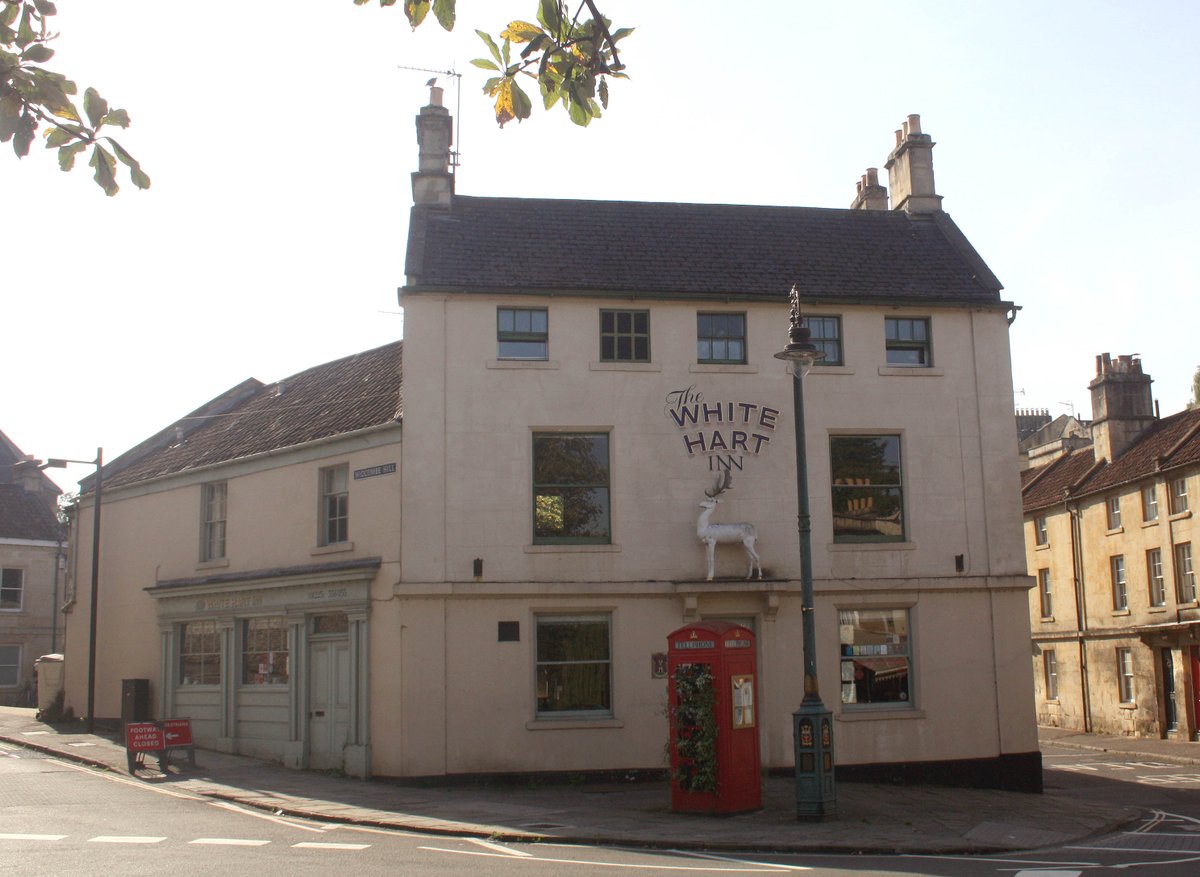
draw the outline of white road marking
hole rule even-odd
[[[532,857],[533,854],[477,838],[463,838],[467,841],[478,845],[490,850],[510,855],[516,857]]]
[[[233,838],[198,838],[188,842],[190,844],[211,845],[234,846],[263,846],[272,842],[268,840],[241,839]]]
[[[1055,869],[1051,870],[1023,870],[1015,873],[1015,877],[1081,877],[1082,871],[1068,871]]]
[[[32,736],[47,735],[51,732],[43,730],[37,730],[33,731],[29,731],[21,732],[23,736]]]
[[[97,745],[93,742],[85,741],[79,742],[73,742],[66,744],[70,746],[78,748],[81,747],[89,747]]]
[[[331,827],[338,829],[393,836],[418,837],[428,837],[428,835],[423,833],[403,830],[399,829],[388,829],[348,824],[339,824]]]
[[[52,841],[61,840],[67,837],[67,835],[24,834],[16,833],[0,833],[0,840],[33,840]]]
[[[327,843],[313,842],[300,842],[292,845],[292,848],[312,849],[341,850],[357,851],[369,848],[370,844]]]
[[[243,807],[224,801],[209,801],[210,805],[275,823],[316,833],[325,833],[330,826],[314,827],[266,813]]]
[[[168,839],[164,836],[157,837],[145,836],[98,836],[89,839],[89,842],[121,844],[152,844],[159,843]]]
[[[800,866],[786,865],[781,863],[759,862],[729,857],[684,850],[672,850],[676,854],[698,858],[748,865],[758,866],[786,871],[809,871],[813,869],[808,866]]]
[[[84,765],[78,765],[66,760],[55,758],[56,764],[85,774],[109,781],[124,784],[136,788],[186,800],[203,800],[199,796],[152,785],[148,785],[144,782]]]
[[[634,869],[645,871],[674,871],[716,873],[778,873],[784,868],[773,866],[765,868],[759,867],[732,868],[726,867],[674,866],[607,862],[599,861],[533,857],[523,860],[533,863],[561,864],[571,866],[585,866]],[[507,855],[469,850],[460,850],[432,847],[419,847],[419,850],[480,857],[512,859]]]

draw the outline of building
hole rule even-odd
[[[254,432],[219,439],[220,457],[195,454],[211,425],[106,476],[102,617],[138,618],[137,628],[159,631],[107,654],[97,714],[115,716],[118,678],[151,677],[157,714],[203,716],[198,738],[238,751],[277,752],[288,764],[329,764],[382,777],[664,769],[667,634],[695,618],[733,619],[756,631],[763,765],[786,770],[792,763],[791,714],[802,698],[800,593],[791,376],[773,354],[787,342],[789,287],[799,284],[809,325],[827,357],[805,380],[821,687],[836,710],[838,769],[846,775],[930,778],[1022,789],[1041,788],[1031,685],[1023,667],[1028,632],[1007,331],[1015,307],[947,214],[933,188],[931,139],[910,116],[888,160],[894,210],[873,169],[861,181],[851,210],[475,197],[456,194],[450,167],[451,122],[437,89],[417,120],[419,156],[405,270],[403,372],[388,418],[359,429],[360,450],[347,431],[269,449],[248,443]],[[719,546],[711,580],[698,533],[716,521],[753,523],[764,572],[748,580],[742,546]],[[312,544],[324,525],[324,472],[337,465],[347,474],[351,546]],[[351,618],[347,664],[318,654],[329,607]],[[210,484],[222,484],[225,549],[215,570],[206,552]],[[286,682],[245,643],[265,626],[287,640]],[[346,717],[332,747],[312,722],[335,702]],[[276,697],[270,746],[260,723],[267,693]],[[700,507],[707,494],[720,493],[715,511]]]
[[[1090,385],[1094,417],[1089,444],[1022,473],[1027,567],[1038,583],[1030,598],[1038,720],[1040,724],[1108,734],[1198,739],[1200,708],[1200,620],[1193,546],[1200,534],[1193,521],[1193,508],[1200,491],[1200,410],[1189,410],[1159,419],[1152,399],[1150,379],[1135,356],[1097,356],[1096,376]]]
[[[0,431],[0,704],[25,706],[34,704],[34,663],[37,658],[58,649],[60,626],[58,609],[65,584],[66,535],[56,516],[58,488],[36,468],[13,466],[29,458]]]

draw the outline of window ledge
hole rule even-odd
[[[547,369],[556,370],[560,368],[558,361],[543,360],[490,360],[485,363],[487,369]]]
[[[925,711],[904,706],[874,707],[862,707],[843,704],[835,719],[840,722],[875,721],[902,719],[923,719],[927,717]]]
[[[1165,614],[1167,611],[1165,604],[1163,605],[1156,605],[1150,606],[1147,610],[1149,614]]]
[[[897,366],[879,366],[877,374],[885,376],[916,376],[937,377],[944,376],[945,372],[943,368],[936,367],[916,366],[901,367]]]
[[[576,718],[574,719],[539,719],[526,722],[526,730],[573,730],[596,729],[620,729],[625,727],[625,721],[613,718],[600,718],[592,719]]]
[[[1040,617],[1041,623],[1052,623],[1055,621],[1055,617],[1052,615],[1046,616],[1048,615],[1044,615]]]
[[[1035,551],[1042,551],[1050,549],[1050,542],[1039,544],[1035,544]]]
[[[228,557],[204,561],[201,561],[196,564],[196,570],[206,570],[224,568],[228,567],[230,564]]]
[[[694,373],[733,373],[756,374],[760,371],[757,366],[747,364],[725,363],[691,363],[689,366],[689,372]]]
[[[911,541],[897,542],[865,542],[840,542],[826,543],[827,550],[834,552],[883,551],[891,550],[904,551],[917,549],[917,543]]]
[[[1118,709],[1129,710],[1136,710],[1138,705],[1134,702],[1122,702],[1118,704]]]
[[[310,556],[319,556],[353,551],[356,544],[352,541],[348,541],[321,546],[316,546],[310,549]]]
[[[1141,522],[1141,527],[1144,528],[1158,526],[1159,522],[1158,519],[1154,519],[1145,521]]]
[[[1131,615],[1131,611],[1127,608],[1123,609],[1114,609],[1112,613],[1113,617],[1122,617]]]
[[[622,550],[620,544],[538,544],[524,546],[524,553],[533,554],[545,553],[549,554],[566,553],[618,553]]]
[[[647,362],[611,362],[606,361],[602,362],[592,362],[588,364],[591,371],[629,371],[652,372],[661,372],[662,368],[660,364]]]
[[[1190,509],[1174,513],[1169,515],[1168,520],[1171,521],[1186,519],[1192,517],[1192,511]]]
[[[7,615],[15,614],[19,614],[24,612],[24,607],[18,608],[0,608],[0,614]]]
[[[1115,528],[1109,529],[1105,531],[1105,535],[1108,536],[1119,535],[1124,533],[1124,527],[1120,526]]]

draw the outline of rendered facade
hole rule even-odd
[[[1158,418],[1152,399],[1150,379],[1135,356],[1097,356],[1096,376],[1091,384],[1094,415],[1091,443],[1023,473],[1027,567],[1038,583],[1029,600],[1034,647],[1033,665],[1039,724],[1099,733],[1193,740],[1200,738],[1200,618],[1193,544],[1200,550],[1200,531],[1192,518],[1200,491],[1200,409]]]
[[[59,611],[66,582],[66,532],[56,518],[57,487],[35,468],[13,466],[28,457],[0,432],[0,704],[28,706],[34,704],[35,660],[61,646],[62,623]]]
[[[420,153],[401,302],[406,314],[404,344],[361,355],[396,357],[393,384],[376,376],[350,382],[392,397],[369,425],[329,420],[330,432],[250,444],[255,407],[287,399],[300,375],[242,402],[176,441],[169,430],[105,478],[102,636],[114,643],[114,617],[158,632],[106,646],[98,714],[115,716],[118,678],[151,677],[157,715],[192,715],[201,743],[376,777],[664,769],[667,634],[697,618],[732,620],[756,632],[763,767],[785,769],[792,764],[791,714],[801,700],[801,622],[791,375],[773,355],[786,343],[789,287],[797,283],[810,330],[827,355],[805,380],[820,688],[835,713],[839,772],[1037,790],[1041,780],[1027,654],[1029,634],[1007,332],[1013,309],[995,278],[946,214],[933,187],[930,138],[910,116],[889,159],[893,209],[872,170],[863,179],[851,210],[462,197],[449,169],[450,119],[437,90],[417,119]],[[764,574],[747,580],[742,545],[719,545],[711,582],[698,532],[703,501],[723,474],[732,478],[710,520],[755,525]],[[330,395],[328,371],[356,370],[350,361],[313,368],[310,406]],[[82,626],[71,620],[71,648],[85,649]],[[218,424],[241,423],[245,432],[217,436]],[[332,710],[332,736],[316,723]]]

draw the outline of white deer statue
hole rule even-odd
[[[707,563],[707,580],[711,581],[714,577],[715,557],[715,548],[718,543],[741,543],[744,547],[749,563],[747,581],[753,577],[755,566],[758,566],[758,579],[762,578],[761,561],[755,547],[757,536],[755,527],[749,523],[710,524],[710,518],[719,501],[717,497],[731,488],[731,473],[727,470],[719,476],[713,489],[705,491],[706,499],[700,502],[700,506],[703,510],[697,519],[697,536],[706,545]]]

